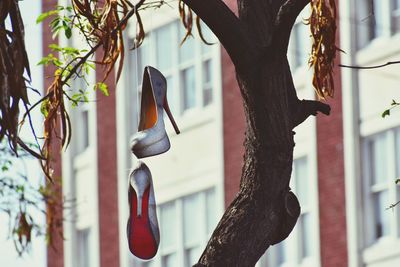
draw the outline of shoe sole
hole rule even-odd
[[[135,149],[131,149],[132,153],[139,159],[157,155],[162,154],[166,152],[170,149],[170,142],[168,137],[167,135],[155,143],[152,144],[144,147]]]
[[[130,187],[129,193],[130,205],[130,214],[127,225],[127,231],[129,248],[132,254],[142,259],[147,260],[152,258],[157,254],[158,246],[152,232],[150,222],[148,215],[149,196],[150,192],[150,185],[146,189],[142,198],[142,209],[141,216],[137,216],[137,196],[135,191]]]

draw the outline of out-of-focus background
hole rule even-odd
[[[73,138],[68,150],[58,160],[57,175],[63,177],[63,195],[76,202],[64,215],[63,232],[65,239],[55,243],[56,250],[46,247],[43,238],[35,238],[31,253],[19,260],[11,243],[6,241],[8,226],[2,216],[0,222],[0,266],[67,267],[187,267],[196,262],[226,206],[232,201],[238,189],[243,158],[243,139],[245,127],[241,98],[236,82],[234,68],[226,52],[204,24],[203,29],[205,39],[216,44],[209,46],[203,44],[199,38],[190,38],[180,47],[185,32],[178,19],[177,1],[172,1],[169,6],[143,14],[143,21],[148,34],[142,46],[136,51],[126,51],[125,66],[117,87],[110,83],[110,96],[106,97],[89,89],[90,103],[70,109],[73,126]],[[291,187],[300,200],[302,212],[296,227],[287,240],[269,249],[257,264],[257,267],[389,267],[400,266],[400,208],[387,209],[400,200],[400,189],[394,182],[400,175],[400,113],[396,107],[389,116],[382,118],[382,112],[391,106],[392,100],[400,102],[400,64],[372,70],[335,68],[335,98],[327,100],[332,108],[332,115],[310,118],[296,129],[293,173]],[[128,173],[138,160],[130,153],[129,140],[137,130],[143,69],[147,65],[153,65],[164,74],[168,82],[168,100],[175,118],[182,132],[177,137],[167,119],[166,123],[172,149],[164,154],[144,160],[152,172],[162,241],[157,255],[152,261],[141,261],[130,254],[127,244],[126,223],[128,216]],[[400,60],[400,0],[338,0],[338,47],[347,52],[337,54],[337,63],[367,66]],[[25,1],[20,2],[26,27],[26,41],[32,67],[34,87],[40,89],[46,88],[52,80],[42,78],[53,74],[34,66],[43,54],[48,54],[51,32],[34,23],[39,12],[54,9],[57,3],[66,4],[68,0]],[[309,30],[303,23],[310,11],[306,8],[294,25],[288,55],[299,99],[316,99],[311,83],[312,74],[307,65],[310,48]],[[80,37],[74,35],[69,41],[62,37],[58,41],[63,45],[83,47]],[[132,21],[125,36],[127,45],[134,41],[136,24]],[[41,174],[33,165],[29,165],[30,180],[38,182]],[[102,78],[100,69],[90,77],[93,82]],[[235,11],[236,0],[224,0]],[[77,79],[72,87],[80,88],[86,85]]]

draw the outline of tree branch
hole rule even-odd
[[[351,65],[339,64],[340,67],[354,69],[358,69],[362,70],[367,69],[375,69],[385,67],[390,65],[399,64],[400,64],[400,60],[398,61],[390,61],[383,64],[371,66],[363,66]]]
[[[330,115],[331,107],[327,104],[323,103],[319,101],[309,100],[301,100],[298,105],[293,115],[293,128],[300,124],[304,121],[311,115],[316,116],[318,112],[320,112],[326,115]]]
[[[284,3],[283,3],[279,10],[275,21],[275,25],[279,27],[280,26],[282,26],[286,24],[290,27],[289,32],[297,18],[300,13],[310,2],[310,0],[288,0]]]
[[[214,34],[215,34],[227,51],[237,69],[248,66],[250,52],[252,51],[249,38],[237,16],[220,0],[183,0],[183,2],[193,10],[208,26]]]
[[[276,17],[274,24],[275,31],[274,31],[276,35],[279,35],[279,38],[274,39],[279,41],[282,46],[287,47],[288,45],[291,31],[294,24],[301,11],[310,3],[310,0],[286,0],[284,4],[280,8]]]

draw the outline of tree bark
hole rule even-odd
[[[208,243],[196,266],[238,266],[242,267],[253,266],[269,247],[285,239],[293,229],[300,213],[300,206],[296,197],[290,190],[289,186],[293,161],[294,136],[293,128],[304,121],[310,115],[316,115],[318,111],[328,115],[330,111],[329,106],[318,101],[304,100],[300,101],[297,97],[286,55],[290,32],[296,18],[309,0],[238,0],[239,17],[235,16],[221,0],[185,0],[183,1],[197,13],[216,35],[227,50],[235,65],[238,82],[243,99],[246,121],[245,146],[244,162],[239,192],[224,214]]]

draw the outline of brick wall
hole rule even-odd
[[[54,215],[58,218],[60,222],[59,228],[56,229],[51,233],[53,238],[52,244],[48,246],[47,253],[47,265],[53,267],[63,267],[64,263],[63,240],[61,235],[63,227],[62,220],[62,211],[58,209],[58,213]],[[60,150],[60,146],[59,141],[55,141],[53,147],[54,154],[53,159],[51,163],[52,168],[54,169],[53,178],[55,181],[55,185],[60,184],[56,181],[61,179],[62,170],[61,167],[61,154],[56,152]],[[42,24],[43,44],[43,49],[42,51],[43,55],[47,55],[51,52],[47,45],[58,41],[52,39],[52,35],[49,29],[47,20]],[[44,94],[53,81],[53,79],[55,68],[51,66],[44,68],[44,85],[43,83]],[[49,0],[45,1],[42,1],[42,13],[53,9],[57,4],[57,0]],[[59,187],[56,192],[60,193],[56,196],[61,204],[62,202],[62,191]],[[35,64],[32,61],[31,64]]]
[[[98,169],[99,203],[100,259],[100,267],[119,266],[119,244],[118,211],[117,166],[116,119],[116,100],[114,76],[112,72],[107,81],[109,88],[110,95],[106,98],[101,92],[97,91],[97,131]],[[96,77],[98,81],[103,79],[104,73],[101,67],[97,67]],[[101,54],[96,57],[100,59]]]
[[[222,77],[223,121],[223,136],[224,158],[224,172],[225,206],[228,206],[238,192],[243,162],[243,156],[244,150],[243,146],[245,126],[245,121],[241,95],[236,80],[235,69],[226,51],[222,47],[222,57],[221,61],[222,65]]]
[[[245,121],[241,95],[239,89],[236,78],[235,69],[226,50],[222,47],[221,56],[222,80],[223,122],[223,136],[224,158],[224,172],[225,206],[228,206],[236,194],[238,192],[243,162],[243,154],[244,150],[243,146],[245,126]],[[237,13],[237,5],[235,0],[228,0],[230,1],[225,1],[228,6]]]
[[[328,267],[347,266],[346,216],[344,171],[343,126],[341,83],[340,69],[336,66],[335,73],[335,94],[334,98],[328,101],[332,109],[330,116],[317,115],[317,140],[318,174],[320,227],[321,263],[322,267]],[[337,60],[338,65],[340,58],[338,54]],[[339,43],[339,38],[336,42]]]

